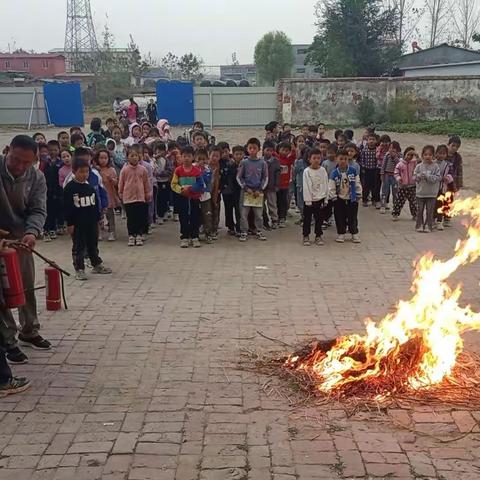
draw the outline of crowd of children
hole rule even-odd
[[[449,226],[449,218],[439,212],[439,197],[450,191],[452,196],[463,184],[462,158],[458,152],[461,142],[459,136],[452,136],[445,145],[423,147],[419,154],[414,147],[403,148],[387,135],[378,136],[373,128],[366,129],[361,139],[355,142],[353,130],[336,130],[332,140],[327,139],[325,125],[303,126],[300,134],[294,136],[291,126],[272,122],[266,126],[263,143],[256,137],[232,148],[225,142],[216,143],[198,121],[186,135],[173,140],[167,120],[161,119],[156,126],[146,122],[140,125],[134,121],[127,125],[108,118],[105,131],[100,118],[93,118],[87,137],[78,126],[59,133],[56,140],[47,140],[42,133],[35,134],[34,139],[39,145],[38,168],[44,173],[47,185],[47,214],[43,239],[50,241],[67,232],[72,235],[74,264],[78,279],[85,280],[84,256],[89,257],[95,273],[111,273],[110,269],[104,266],[98,254],[98,240],[116,241],[116,214],[127,219],[128,246],[142,246],[151,230],[169,220],[180,222],[180,247],[201,247],[200,238],[210,245],[217,240],[222,208],[228,234],[245,242],[250,234],[262,241],[266,240],[265,231],[286,227],[289,208],[294,201],[300,215],[304,245],[309,246],[313,219],[316,245],[324,244],[323,231],[335,223],[338,243],[344,243],[348,231],[354,243],[360,243],[357,206],[374,206],[383,215],[392,207],[392,219],[397,221],[407,200],[418,232],[429,232]]]

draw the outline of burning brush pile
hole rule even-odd
[[[480,254],[480,196],[447,203],[451,216],[467,214],[471,217],[466,238],[457,243],[454,255],[445,262],[428,253],[417,262],[412,287],[413,296],[410,300],[398,302],[395,311],[376,323],[367,318],[365,335],[349,335],[325,342],[315,341],[301,347],[295,352],[272,363],[277,365],[282,377],[287,377],[304,391],[324,398],[340,400],[356,399],[361,402],[390,403],[408,401],[435,402],[469,406],[480,404],[480,363],[477,357],[463,351],[462,334],[468,330],[480,330],[480,313],[473,311],[471,307],[459,305],[462,289],[461,284],[452,289],[446,281],[462,266],[475,262]]]

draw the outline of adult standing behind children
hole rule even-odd
[[[46,183],[43,173],[33,167],[37,157],[37,145],[32,138],[25,135],[19,135],[13,138],[8,155],[0,158],[0,229],[8,231],[10,239],[19,239],[29,247],[34,248],[38,237],[42,232],[46,217]],[[19,308],[20,331],[17,338],[22,344],[36,349],[47,350],[51,348],[51,343],[39,335],[40,325],[37,314],[35,291],[35,268],[32,253],[22,250],[19,255],[21,273],[25,290],[26,304]],[[0,310],[0,333],[3,337],[7,358],[10,363],[26,363],[29,359],[18,347],[16,339],[17,327],[15,320],[10,310]]]

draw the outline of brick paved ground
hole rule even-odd
[[[312,334],[328,339],[338,334],[362,330],[362,318],[367,315],[379,316],[387,312],[396,299],[408,296],[413,258],[429,248],[441,255],[449,254],[463,230],[458,221],[454,229],[429,235],[415,234],[409,218],[395,224],[372,209],[361,209],[362,245],[334,245],[334,231],[328,231],[326,247],[301,247],[297,226],[273,233],[265,244],[252,240],[245,245],[223,235],[217,245],[183,251],[177,245],[177,224],[159,227],[144,248],[126,248],[124,224],[119,227],[120,239],[116,244],[101,244],[102,257],[115,269],[111,277],[94,277],[82,284],[68,279],[69,310],[52,314],[44,311],[42,294],[40,300],[44,335],[54,341],[55,348],[47,353],[29,351],[31,364],[15,368],[15,373],[28,375],[34,382],[30,392],[0,400],[0,479],[217,480],[302,480],[348,478],[377,478],[475,480],[480,476],[480,437],[477,424],[480,413],[446,408],[433,410],[428,406],[410,411],[395,410],[364,413],[348,419],[339,407],[292,407],[280,391],[268,395],[261,390],[266,378],[236,369],[241,347],[272,349],[272,343],[256,334],[257,329],[288,342],[296,342]],[[465,299],[478,307],[479,266],[470,266],[456,277],[465,282]],[[69,266],[69,241],[62,239],[40,246],[42,252]],[[468,336],[469,348],[480,345],[480,335]]]

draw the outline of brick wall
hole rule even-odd
[[[378,109],[385,109],[390,101],[398,96],[408,96],[413,99],[417,106],[417,118],[431,120],[446,119],[460,116],[473,119],[480,117],[480,76],[469,76],[467,77],[389,78],[349,78],[304,80],[300,79],[284,79],[279,83],[278,106],[279,118],[286,122],[298,125],[321,121],[332,124],[358,123],[356,107],[363,97],[371,98]]]

